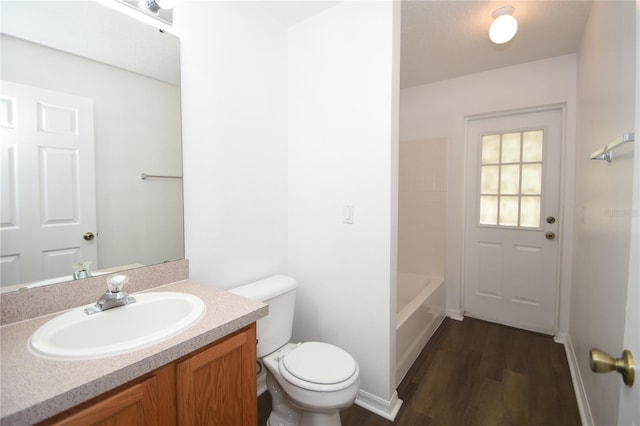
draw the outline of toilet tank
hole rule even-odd
[[[230,292],[254,300],[269,304],[269,314],[257,321],[257,357],[261,358],[280,348],[291,340],[297,283],[294,278],[283,275],[275,275],[268,278],[228,290]]]

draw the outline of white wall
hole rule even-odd
[[[287,29],[265,15],[262,8],[255,7],[249,2],[208,2],[184,1],[175,9],[174,22],[181,39],[181,76],[182,82],[186,257],[190,260],[190,278],[224,288],[229,288],[287,270]]]
[[[152,78],[36,44],[2,35],[2,79],[93,99],[98,233],[98,261],[91,269],[108,268],[135,263],[152,264],[183,258],[183,233],[182,184],[178,181],[144,181],[140,179],[140,173],[178,175],[182,174],[182,164],[180,138],[180,88]]]
[[[361,393],[357,403],[375,405],[387,415],[394,410],[395,384],[395,303],[397,180],[397,83],[399,43],[399,8],[391,2],[344,2],[289,29],[289,183],[288,270],[299,282],[297,314],[293,337],[299,340],[321,340],[341,346],[354,356],[361,368]],[[341,223],[345,204],[355,205],[354,223],[350,225]]]
[[[288,29],[263,13],[267,8],[244,2],[185,2],[175,9],[175,25],[181,39],[186,247],[191,278],[228,289],[275,273],[287,273],[300,281],[294,337],[300,340],[318,339],[342,346],[356,358],[361,368],[362,390],[384,409],[393,410],[395,360],[392,353],[395,336],[395,234],[398,85],[399,8],[391,2],[349,2],[333,7]],[[355,224],[342,225],[342,206],[355,203]]]
[[[568,308],[571,266],[570,260],[572,235],[574,169],[573,164],[574,151],[576,58],[573,54],[490,71],[402,90],[400,101],[400,141],[411,141],[440,138],[448,141],[446,248],[445,274],[447,286],[446,302],[448,315],[459,318],[461,311],[461,265],[464,210],[464,176],[465,116],[477,114],[562,103],[566,105],[566,126],[563,169],[564,197],[564,212],[560,219],[563,233],[562,264],[563,270],[560,301],[561,305],[560,332],[568,330]]]
[[[611,163],[588,160],[589,154],[625,133],[634,131],[636,118],[635,103],[635,2],[594,2],[578,56],[578,100],[576,164],[576,223],[570,335],[594,424],[618,424],[618,403],[621,381],[617,374],[598,375],[591,373],[588,363],[588,354],[591,347],[598,347],[618,357],[622,351],[631,228],[631,204],[633,165],[633,147],[622,148]]]

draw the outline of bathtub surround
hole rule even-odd
[[[401,140],[399,147],[399,199],[398,242],[398,270],[402,273],[420,274],[425,276],[444,277],[445,273],[447,186],[447,159],[448,141],[445,137],[420,140]]]
[[[447,159],[448,141],[446,137],[417,140],[401,140],[399,147],[398,211],[398,262],[397,285],[396,352],[396,384],[399,384],[424,347],[444,318],[446,287],[444,281],[445,274],[447,183]]]

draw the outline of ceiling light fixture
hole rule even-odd
[[[514,11],[514,7],[509,6],[500,8],[493,12],[494,21],[491,25],[489,31],[489,37],[494,44],[503,44],[511,40],[515,35],[518,29],[518,24],[516,20],[512,15]]]

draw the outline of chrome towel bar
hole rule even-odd
[[[182,176],[159,175],[154,175],[143,173],[142,172],[140,178],[143,180],[156,178],[167,179],[182,179]]]
[[[590,156],[590,159],[595,160],[605,160],[608,162],[612,162],[613,156],[612,151],[617,148],[625,144],[629,143],[634,142],[634,132],[624,133],[623,136],[616,139],[598,150],[593,152]]]

